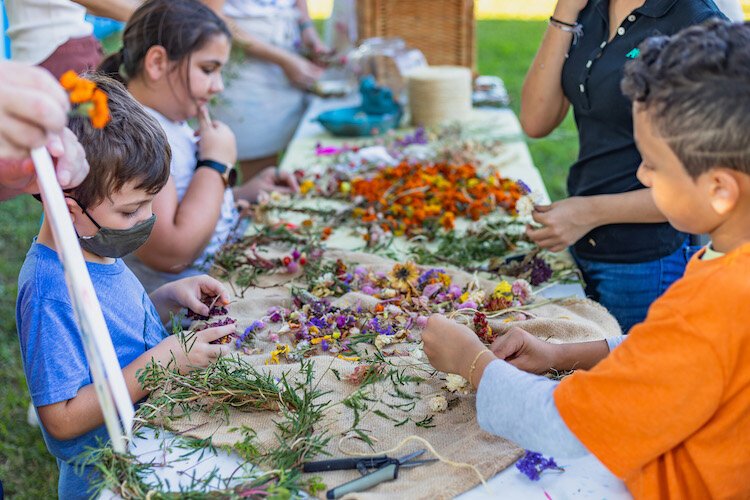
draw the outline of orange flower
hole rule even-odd
[[[450,230],[454,228],[455,220],[455,215],[451,212],[446,212],[441,218],[440,222],[443,228],[447,230]]]
[[[93,106],[89,110],[89,114],[94,128],[99,129],[104,128],[111,119],[107,101],[107,96],[101,89],[96,89],[93,94],[92,99]]]
[[[74,90],[79,79],[80,79],[74,71],[70,70],[63,74],[60,78],[60,82],[63,88],[69,92]]]
[[[103,128],[111,119],[107,101],[107,95],[101,90],[96,88],[96,84],[89,80],[79,77],[73,70],[65,72],[60,79],[61,85],[68,91],[71,104],[75,105],[75,108],[78,113],[85,113],[90,119],[93,127],[99,129]]]
[[[93,82],[79,77],[74,89],[70,92],[69,97],[72,104],[80,104],[92,101],[96,88],[96,84]],[[106,101],[106,93],[105,96]]]

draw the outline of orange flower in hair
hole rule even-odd
[[[97,129],[104,128],[111,119],[107,101],[107,95],[101,90],[96,88],[96,83],[79,76],[72,70],[63,74],[59,80],[64,89],[68,92],[70,101],[74,106],[74,112],[90,118],[93,127]]]

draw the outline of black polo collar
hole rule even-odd
[[[634,11],[635,12],[653,18],[660,18],[666,15],[679,0],[646,0],[645,4]],[[609,15],[609,6],[610,0],[598,0],[597,9],[607,20]]]

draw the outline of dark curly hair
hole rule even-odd
[[[647,39],[640,46],[640,56],[626,65],[621,87],[624,94],[647,110],[657,132],[664,139],[692,177],[696,178],[713,167],[720,166],[750,174],[750,23],[732,23],[720,20],[710,20],[703,24],[686,28],[672,37],[658,36]]]

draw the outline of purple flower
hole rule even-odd
[[[274,311],[269,311],[270,314],[269,319],[271,322],[276,323],[281,322],[283,318],[281,311],[277,308],[276,307]]]
[[[300,260],[299,259],[301,255],[300,252],[296,249],[294,249],[291,255],[294,261]]]
[[[361,288],[361,292],[368,295],[374,295],[376,294],[376,290],[371,286],[370,285],[366,285]]]
[[[354,270],[354,275],[360,278],[366,276],[368,272],[367,273],[367,269],[362,266],[357,266]]]
[[[533,259],[531,266],[531,272],[530,281],[533,286],[537,286],[545,282],[551,278],[553,273],[551,267],[542,259],[537,257]]]
[[[329,347],[329,343],[327,339],[323,339],[321,343],[321,348],[323,352],[328,351]]]
[[[421,315],[416,317],[416,323],[419,327],[423,328],[426,326],[428,318],[425,316]]]
[[[392,327],[389,325],[381,325],[379,317],[375,317],[369,322],[368,326],[378,334],[381,335],[393,335],[394,333]]]
[[[437,283],[433,283],[424,287],[423,293],[422,293],[424,297],[430,298],[434,295],[441,289],[442,285]]]
[[[516,468],[533,481],[538,481],[542,472],[548,469],[564,471],[563,467],[558,466],[551,456],[548,460],[540,453],[526,450],[524,456],[516,462]]]
[[[344,327],[347,323],[347,319],[346,317],[342,315],[338,315],[336,318],[336,326],[340,329]]]
[[[458,306],[458,309],[468,309],[466,308],[473,309],[477,309],[477,305],[474,301],[470,300],[467,300],[467,301],[463,303]]]
[[[532,192],[531,188],[525,183],[521,180],[517,180],[516,182],[522,192],[522,194],[528,194]]]
[[[292,261],[285,267],[287,267],[287,271],[292,274],[295,273],[299,271],[299,265],[296,261]]]
[[[314,317],[309,320],[309,324],[316,327],[320,330],[327,328],[328,325],[326,321],[321,318],[317,317]]]
[[[462,294],[461,288],[459,286],[455,285],[451,285],[448,290],[448,292],[454,299],[460,297]]]

